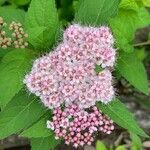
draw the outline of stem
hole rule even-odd
[[[143,46],[150,45],[150,41],[145,41],[147,42],[138,43],[133,45],[134,47]]]

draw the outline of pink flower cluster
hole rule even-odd
[[[114,96],[114,89],[112,83],[112,75],[109,69],[114,66],[115,60],[115,50],[113,47],[114,40],[112,35],[108,27],[103,26],[98,28],[94,27],[83,27],[79,25],[75,24],[70,26],[64,33],[64,41],[56,49],[56,50],[36,60],[31,71],[25,78],[24,82],[27,86],[30,92],[34,93],[39,96],[44,105],[51,109],[59,107],[64,103],[66,107],[74,104],[78,105],[81,108],[90,108],[92,105],[93,107],[98,100],[106,104],[112,100]],[[95,71],[95,65],[100,65],[104,70],[97,74]]]
[[[114,130],[113,121],[111,120],[101,112],[95,107],[91,108],[89,112],[82,110],[76,105],[72,105],[72,106],[67,107],[63,110],[62,111],[61,107],[55,109],[54,111],[54,115],[52,119],[52,121],[47,121],[47,128],[54,130],[55,136],[56,139],[63,138],[65,139],[65,143],[68,145],[71,144],[75,147],[82,146],[86,144],[91,145],[91,144],[94,140],[94,136],[95,134],[98,130],[103,132],[104,133],[109,134]]]

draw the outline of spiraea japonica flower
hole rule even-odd
[[[53,113],[54,113],[52,120],[53,121],[47,121],[47,128],[48,128],[54,131],[56,139],[63,138],[65,139],[65,143],[68,145],[71,144],[75,147],[82,146],[86,144],[91,145],[91,144],[94,140],[94,138],[96,135],[97,131],[100,131],[106,134],[110,134],[114,129],[113,121],[111,120],[105,115],[95,107],[90,108],[89,112],[82,110],[76,105],[72,105],[72,106],[67,107],[63,110],[62,111],[61,107],[56,108]]]
[[[110,69],[114,66],[115,60],[115,56],[116,52],[113,46],[114,40],[109,28],[104,26],[98,28],[94,27],[83,27],[79,25],[75,24],[70,26],[64,33],[64,38],[63,42],[59,44],[55,51],[51,52],[45,56],[38,59],[34,62],[33,67],[31,71],[25,78],[24,82],[29,90],[31,92],[39,96],[44,105],[50,108],[50,109],[59,107],[61,104],[65,104],[67,106],[74,104],[78,105],[81,108],[89,108],[94,105],[98,100],[106,104],[112,100],[114,96],[114,89],[112,83],[112,75]],[[99,65],[104,69],[98,73],[95,72],[95,65]]]

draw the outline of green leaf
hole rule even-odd
[[[110,19],[109,23],[111,27],[114,34],[115,40],[116,38],[117,47],[118,47],[124,51],[127,52],[133,52],[134,50],[133,45],[133,41],[136,29],[141,28],[142,28],[149,25],[150,23],[150,15],[146,9],[144,8],[139,8],[135,10],[137,11],[133,11],[132,9],[120,9],[118,15],[118,16],[113,19]]]
[[[96,143],[96,150],[107,150],[106,146],[100,141],[98,140]]]
[[[75,17],[75,21],[80,22],[83,24],[92,25],[100,25],[105,23],[110,19],[108,18],[114,17],[117,13],[120,0],[91,0],[80,0],[77,7]]]
[[[110,103],[107,105],[101,104],[103,103],[98,103],[97,105],[100,109],[101,110],[111,118],[115,123],[128,130],[138,135],[145,137],[149,137],[138,125],[136,121],[134,120],[133,116],[127,109],[123,103],[122,103],[117,99],[114,100]]]
[[[127,80],[136,88],[140,91],[144,93],[144,94],[148,94],[148,81],[146,71],[144,67],[144,66],[140,60],[138,60],[137,55],[136,57],[135,53],[130,53],[128,54],[124,52],[122,52],[119,57],[117,65],[117,69],[123,77]]]
[[[32,138],[47,137],[53,134],[52,131],[46,128],[46,123],[49,118],[48,114],[47,116],[39,120],[39,121],[29,128],[21,133],[21,136],[31,138]]]
[[[137,17],[138,19],[137,28],[142,28],[150,25],[150,14],[146,8],[140,8],[138,11],[138,16]]]
[[[7,105],[1,113],[0,111],[0,139],[4,138],[12,134],[15,134],[27,128],[37,121],[39,118],[45,114],[46,110],[45,108],[41,106],[35,97],[31,95],[30,96],[24,92],[21,92],[15,96]]]
[[[141,150],[142,149],[142,145],[141,140],[137,135],[131,132],[130,133],[130,137],[132,141],[131,150]]]
[[[135,30],[135,26],[137,23],[137,13],[135,11],[129,10],[120,10],[118,16],[113,19],[109,20],[111,21],[109,22],[115,37],[116,38],[117,46],[118,47],[126,52],[132,52],[133,50],[133,46],[129,44],[133,41],[134,35],[136,28]]]
[[[20,9],[17,9],[13,7],[7,6],[4,7],[0,7],[0,16],[4,18],[4,21],[8,22],[6,23],[11,23],[13,21],[19,22],[23,24],[24,24],[25,13],[26,12]]]
[[[56,146],[60,143],[60,140],[55,140],[54,136],[49,136],[51,137],[39,138],[35,138],[31,139],[31,150],[54,150]]]
[[[136,1],[139,5],[143,7],[143,6],[148,7],[150,7],[150,1],[148,0],[136,0]]]
[[[25,22],[26,26],[27,32],[29,35],[29,41],[33,46],[35,49],[42,50],[46,50],[50,48],[53,44],[56,38],[57,34],[59,30],[59,23],[57,11],[55,4],[55,0],[32,0],[26,16]]]
[[[31,0],[10,0],[11,3],[19,6],[23,6],[28,4]]]
[[[23,79],[26,73],[29,69],[31,65],[31,61],[34,57],[33,52],[27,49],[17,49],[9,52],[5,55],[0,64],[0,92],[0,106],[3,108],[15,95],[15,94],[19,92],[23,86]]]
[[[126,150],[124,145],[121,145],[117,147],[116,150]]]
[[[120,2],[119,8],[129,10],[135,10],[136,11],[139,7],[135,0],[121,0],[121,4]]]

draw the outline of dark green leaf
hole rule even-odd
[[[55,0],[32,0],[29,8],[27,14],[25,21],[26,24],[26,28],[29,35],[29,39],[28,37],[29,42],[33,45],[35,49],[42,50],[48,50],[53,44],[55,40],[57,33],[59,30],[59,24],[57,10],[55,6]]]
[[[88,0],[80,0],[77,7],[75,17],[75,21],[80,22],[83,24],[94,25],[100,25],[105,23],[110,19],[108,18],[114,17],[117,13],[120,0]]]
[[[97,105],[100,109],[101,110],[106,114],[116,123],[122,127],[136,134],[144,137],[148,137],[148,135],[139,127],[137,123],[134,119],[132,114],[128,111],[124,104],[119,101],[119,100],[116,99],[114,100],[110,103],[111,104],[105,105],[101,103],[98,103]]]
[[[52,134],[52,136],[44,138],[35,138],[31,139],[31,150],[54,150],[56,146],[60,143],[60,140],[55,140],[54,136]]]
[[[117,69],[123,77],[127,80],[136,88],[145,94],[148,94],[148,81],[146,71],[144,67],[144,66],[140,60],[139,61],[137,57],[134,53],[130,53],[128,54],[124,52],[122,52],[119,57],[117,65]]]
[[[21,92],[15,96],[7,105],[1,113],[0,111],[0,139],[4,138],[10,135],[18,132],[29,127],[30,126],[40,118],[46,111],[46,109],[44,109],[34,96],[26,94],[23,92]]]
[[[14,97],[16,93],[18,93],[23,86],[23,80],[26,73],[29,69],[31,65],[31,61],[34,57],[33,53],[30,50],[26,49],[17,49],[9,52],[4,56],[0,64],[0,92],[0,105],[2,108]]]

